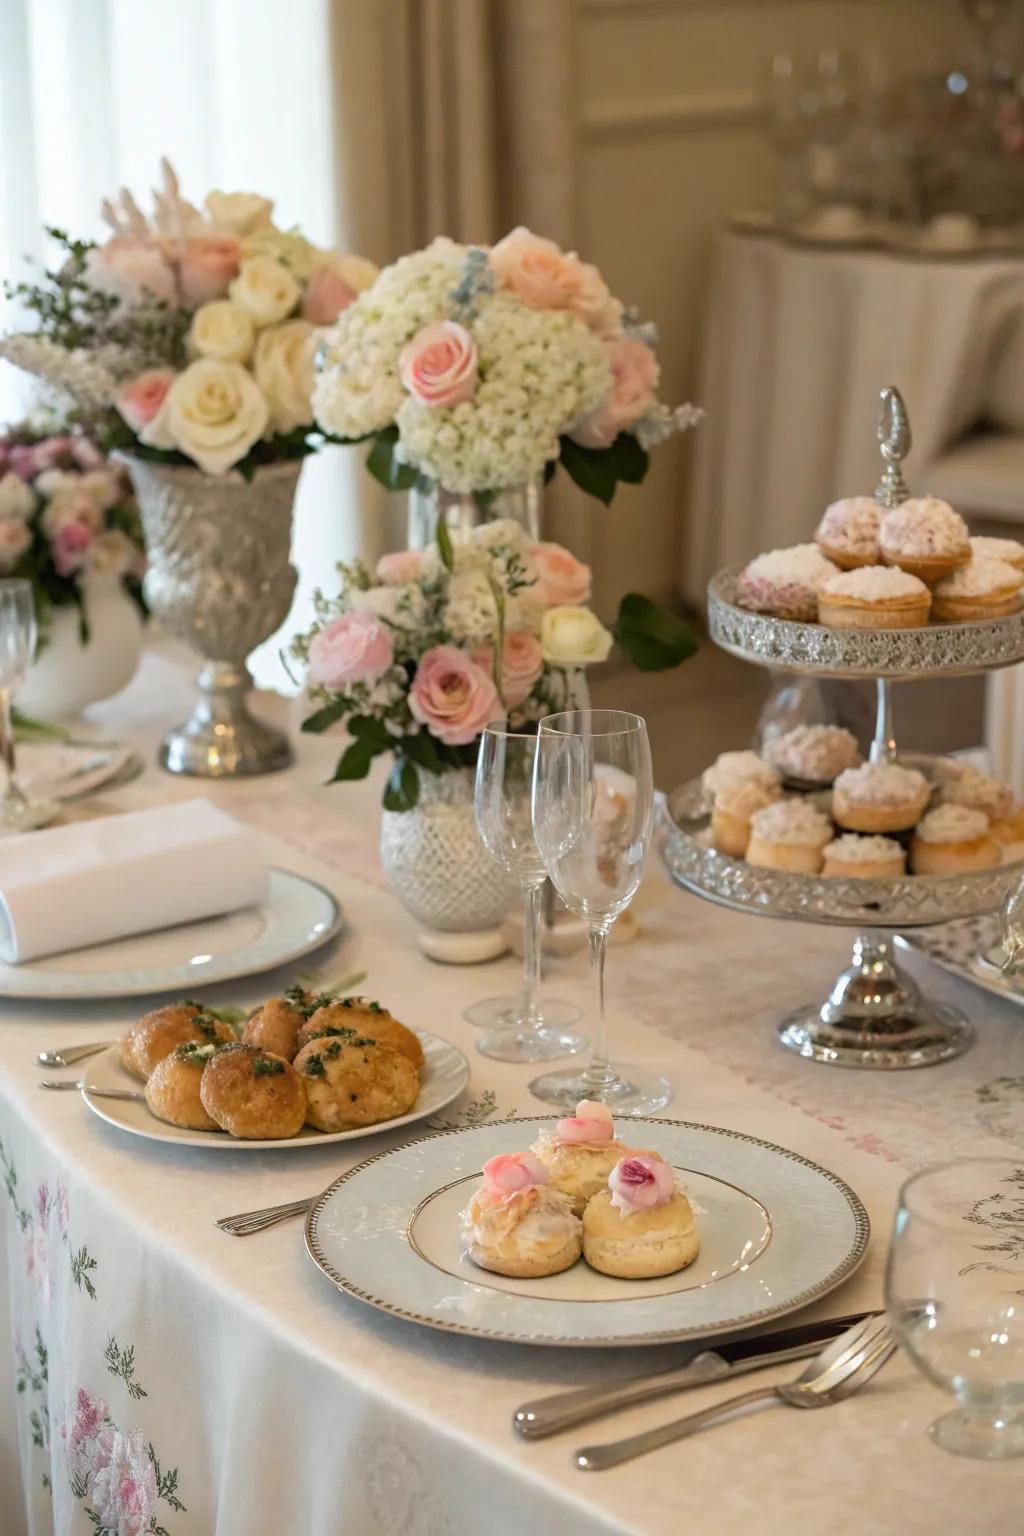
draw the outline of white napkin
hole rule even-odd
[[[13,964],[217,915],[262,902],[267,896],[268,877],[259,833],[245,827],[204,798],[26,834],[0,842],[0,959]]]

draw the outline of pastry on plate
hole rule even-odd
[[[838,500],[827,508],[815,533],[815,540],[822,553],[834,564],[844,570],[877,564],[880,560],[879,535],[881,508],[872,497],[860,496]]]
[[[926,585],[917,577],[904,571],[882,566],[869,566],[839,574],[825,583],[818,595],[818,616],[822,624],[834,628],[877,629],[900,629],[921,627],[927,622],[931,605],[931,595]]]
[[[832,816],[841,828],[856,832],[879,833],[906,830],[913,827],[926,809],[931,791],[928,781],[920,771],[889,762],[865,763],[857,768],[844,771],[834,782],[832,798]]]
[[[145,1098],[150,1111],[158,1118],[170,1124],[186,1129],[219,1131],[221,1127],[207,1112],[201,1101],[201,1081],[206,1066],[218,1047],[212,1044],[197,1045],[192,1041],[178,1046],[155,1066],[146,1083]]]
[[[942,762],[943,775],[938,791],[938,802],[962,805],[983,811],[994,823],[1010,816],[1014,806],[1013,792],[1009,785],[998,779],[982,772],[969,763],[958,763],[947,759]]]
[[[914,873],[922,875],[936,875],[977,871],[993,867],[1001,862],[1000,847],[991,835],[989,819],[984,812],[959,805],[944,804],[925,815],[916,828],[911,843],[911,863]]]
[[[483,1181],[460,1216],[460,1234],[467,1254],[478,1267],[511,1277],[536,1278],[556,1274],[574,1265],[581,1253],[581,1225],[567,1196],[549,1184],[548,1169],[531,1151],[493,1156],[483,1167]]]
[[[121,1042],[121,1059],[130,1072],[145,1080],[160,1061],[179,1045],[191,1041],[196,1043],[227,1044],[237,1039],[232,1027],[205,1011],[200,1003],[185,1000],[153,1010],[144,1015],[131,1032],[131,1047]]]
[[[898,878],[905,874],[905,852],[899,842],[881,835],[861,835],[853,833],[845,833],[825,846],[823,872],[825,876],[841,878]]]
[[[1021,605],[1021,588],[1024,584],[1024,572],[1002,560],[973,556],[969,562],[936,583],[933,592],[932,614],[934,618],[944,621],[962,622],[1007,616],[1018,611]]]
[[[703,773],[701,781],[703,793],[710,801],[722,789],[754,781],[769,788],[778,786],[780,779],[778,771],[752,750],[723,752]]]
[[[390,1046],[408,1059],[418,1071],[422,1069],[424,1062],[423,1048],[416,1034],[396,1019],[376,1001],[360,997],[347,997],[329,1002],[316,1010],[299,1030],[298,1039],[300,1049],[313,1039],[336,1031],[352,1031]]]
[[[409,1057],[391,1046],[354,1030],[342,1031],[310,1040],[297,1054],[293,1065],[305,1085],[308,1101],[307,1117],[311,1125],[328,1133],[362,1128],[405,1115],[414,1107],[419,1091],[419,1073]]]
[[[972,536],[969,541],[972,557],[1000,560],[1024,572],[1024,545],[1016,540],[1002,537]]]
[[[608,1187],[590,1200],[583,1215],[583,1252],[589,1266],[605,1274],[621,1278],[644,1279],[672,1274],[694,1262],[700,1247],[690,1200],[677,1184],[673,1168],[653,1154],[635,1154],[618,1161],[608,1178]]]
[[[849,731],[841,727],[823,724],[807,724],[798,726],[763,743],[762,752],[767,761],[786,778],[804,783],[822,785],[831,784],[841,771],[861,763],[861,754],[856,737]]]
[[[785,549],[774,550],[758,556],[744,568],[737,580],[737,602],[741,607],[789,620],[813,622],[817,615],[817,594],[824,582],[838,573],[837,567],[825,557],[816,544],[804,544]]]
[[[239,1139],[286,1139],[298,1135],[306,1120],[307,1098],[304,1080],[286,1059],[237,1040],[214,1053],[201,1075],[200,1094],[202,1106],[219,1127]]]
[[[612,1115],[607,1106],[596,1101],[582,1100],[577,1104],[575,1116],[560,1119],[551,1131],[543,1130],[531,1148],[532,1153],[546,1169],[551,1186],[569,1199],[576,1214],[580,1215],[591,1197],[606,1186],[610,1170],[630,1149],[616,1139]]]
[[[781,788],[777,785],[769,786],[753,781],[721,788],[715,796],[711,818],[712,841],[715,849],[734,857],[744,857],[749,842],[752,814],[781,798]]]
[[[929,495],[909,499],[884,512],[880,523],[879,538],[881,557],[884,564],[898,567],[931,585],[969,560],[971,552],[967,525],[947,502]]]
[[[1024,807],[1016,807],[1007,814],[992,820],[989,831],[992,837],[1005,849],[1024,843]]]
[[[299,1048],[298,1035],[308,1016],[301,999],[303,994],[291,992],[282,996],[270,998],[244,1022],[241,1039],[246,1042],[291,1061]]]
[[[823,861],[823,850],[832,837],[832,827],[828,817],[804,799],[794,798],[782,800],[755,813],[751,820],[751,834],[746,854],[747,862],[754,866],[784,871],[811,874],[820,872]]]

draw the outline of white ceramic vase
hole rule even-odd
[[[119,574],[92,571],[82,577],[85,611],[91,635],[87,644],[81,640],[79,608],[70,605],[53,609],[44,644],[17,695],[17,707],[25,716],[49,721],[73,718],[89,705],[116,694],[129,683],[137,668],[143,644],[143,624],[139,609],[125,589]]]

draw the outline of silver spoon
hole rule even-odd
[[[142,1092],[112,1088],[105,1089],[90,1087],[88,1091],[91,1097],[115,1099],[146,1103],[145,1096]],[[82,1091],[86,1085],[80,1080],[42,1080],[38,1086],[43,1089],[54,1091]]]
[[[57,1049],[40,1051],[34,1059],[36,1065],[43,1068],[62,1067],[70,1066],[87,1057],[98,1053],[114,1045],[117,1042],[107,1041],[87,1043]]]

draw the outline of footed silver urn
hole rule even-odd
[[[188,466],[173,466],[124,454],[141,510],[148,560],[144,586],[146,600],[165,628],[207,661],[197,677],[200,696],[192,715],[163,739],[159,762],[171,772],[214,778],[259,774],[282,769],[292,760],[287,736],[250,714],[245,698],[253,683],[245,658],[280,626],[289,611],[298,575],[290,563],[292,512],[302,462],[290,461],[259,468],[250,482],[236,471],[215,477]]]

